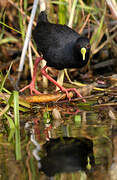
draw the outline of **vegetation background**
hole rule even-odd
[[[30,16],[34,1],[32,0],[0,0],[0,148],[0,166],[2,170],[2,174],[0,171],[0,179],[3,175],[4,178],[11,177],[11,179],[32,179],[37,179],[36,173],[40,175],[37,168],[35,171],[35,162],[31,155],[33,147],[29,138],[30,132],[26,133],[23,128],[25,123],[30,120],[36,124],[39,120],[40,123],[35,131],[41,133],[42,139],[44,139],[46,134],[51,128],[51,122],[49,128],[48,126],[52,116],[55,121],[56,127],[57,128],[62,124],[65,118],[66,122],[64,124],[67,130],[65,131],[65,128],[58,129],[58,134],[53,130],[55,137],[59,134],[60,136],[60,130],[66,132],[76,137],[80,135],[93,137],[95,144],[95,148],[97,164],[100,165],[100,170],[98,167],[98,174],[97,178],[100,179],[108,176],[107,170],[110,168],[116,179],[116,163],[115,166],[115,173],[113,173],[113,169],[109,167],[113,160],[113,153],[116,161],[117,148],[116,147],[116,133],[117,129],[116,125],[117,111],[117,44],[117,0],[50,0],[46,1],[42,0],[39,1],[32,30],[34,29],[40,11],[46,9],[48,15],[49,21],[55,23],[66,24],[74,29],[78,33],[86,36],[90,39],[91,47],[90,61],[88,65],[81,70],[74,69],[68,70],[71,80],[76,82],[76,86],[78,81],[88,85],[94,82],[100,82],[104,91],[99,87],[98,91],[93,91],[98,89],[91,88],[85,89],[85,95],[93,94],[93,98],[98,104],[93,106],[94,110],[88,114],[89,127],[87,121],[86,112],[82,111],[78,114],[68,117],[67,110],[73,110],[79,107],[86,109],[90,108],[90,102],[88,101],[89,107],[80,104],[78,100],[73,105],[73,107],[65,104],[60,106],[61,114],[56,108],[46,106],[36,117],[32,119],[31,109],[34,113],[38,108],[33,109],[30,104],[19,97],[18,89],[23,87],[31,82],[31,77],[33,73],[33,62],[38,55],[35,44],[31,38],[26,54],[24,68],[19,85],[17,87],[18,71],[20,61],[29,22],[30,22]],[[40,89],[44,92],[45,80],[42,81],[42,76],[39,70],[37,78],[37,83],[41,84]],[[59,73],[59,71],[48,67],[48,73],[56,79]],[[71,86],[66,76],[64,85],[68,87]],[[48,86],[49,91],[53,90],[53,86]],[[22,151],[22,161],[14,161],[16,160],[21,160],[21,149]],[[115,146],[115,151],[111,148]],[[115,132],[115,138],[112,137]],[[97,97],[99,97],[98,103],[97,101]],[[76,129],[72,133],[72,129]],[[16,155],[14,158],[14,150]],[[92,96],[89,96],[89,101]],[[20,124],[23,127],[20,129]],[[106,91],[108,94],[104,94]],[[28,90],[27,93],[29,95]]]
[[[97,81],[101,79],[102,80],[102,76],[109,77],[107,80],[111,81],[111,85],[111,86],[115,86],[116,79],[117,63],[117,2],[114,0],[102,0],[98,1],[94,0],[89,0],[85,1],[81,0],[57,0],[59,1],[50,0],[46,1],[42,0],[39,1],[34,22],[33,23],[33,28],[35,27],[39,12],[42,10],[46,9],[48,15],[49,21],[55,23],[66,24],[71,27],[80,34],[87,36],[90,40],[91,46],[91,50],[90,61],[87,67],[83,68],[83,70],[79,70],[73,69],[69,70],[69,74],[72,81],[76,80],[76,81],[80,80],[83,84],[86,83],[88,84]],[[38,54],[36,50],[35,44],[32,37],[26,55],[24,68],[19,85],[17,88],[18,70],[20,60],[28,25],[30,20],[30,16],[34,1],[32,0],[18,0],[20,1],[12,0],[1,0],[0,3],[0,64],[0,89],[1,93],[5,92],[9,95],[11,95],[13,90],[16,90],[22,87],[24,87],[24,83],[28,85],[31,80],[31,77],[33,73],[33,61]],[[7,112],[11,104],[13,97],[11,98],[7,97],[3,94],[1,94],[2,101],[6,100],[6,104],[7,104],[3,111],[1,107],[1,116]],[[50,68],[48,68],[49,73],[55,78],[59,72]],[[47,84],[43,79],[41,86],[41,88],[46,86],[47,88]],[[43,78],[42,77],[39,70],[37,82]],[[29,108],[31,106],[25,103],[25,106]],[[13,93],[17,96],[18,98],[17,93]],[[110,84],[107,83],[108,87]],[[8,102],[8,98],[10,99]]]

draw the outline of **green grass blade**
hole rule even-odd
[[[4,115],[7,119],[9,123],[10,129],[15,129],[15,125],[13,119],[5,113]]]
[[[12,66],[13,62],[11,63],[6,75],[5,76],[1,84],[0,91],[1,92],[4,86],[4,85],[9,73]]]
[[[67,5],[69,4],[65,1],[54,1],[54,0],[49,3],[59,5],[61,4],[62,5]]]
[[[21,148],[20,135],[20,130],[21,129],[17,128],[15,130],[15,148],[16,156],[16,160],[21,160]]]
[[[61,4],[62,1],[62,3],[65,1],[63,0],[59,0],[60,4],[59,5],[59,14],[58,12],[59,20],[59,24],[64,24],[62,25],[66,24],[66,6],[63,4]]]
[[[73,23],[74,16],[75,12],[75,10],[78,0],[74,0],[73,3],[70,15],[68,26],[71,27],[72,27]]]
[[[25,38],[25,28],[23,22],[23,18],[20,12],[19,13],[19,23],[22,36],[23,42]]]
[[[104,20],[106,9],[105,9],[102,17],[100,22],[99,29],[98,27],[97,31],[92,37],[90,41],[91,45],[94,41],[97,42],[98,41],[101,31],[103,27]]]
[[[15,127],[18,128],[19,128],[20,124],[19,123],[19,93],[16,91],[13,92],[14,100],[14,115]]]
[[[4,32],[5,27],[3,26],[2,25],[0,36],[0,40],[3,38]],[[3,14],[3,21],[5,22],[5,17],[6,13],[5,13],[3,8],[2,7],[1,14]],[[0,22],[2,18],[2,17],[0,17]]]
[[[100,12],[101,9],[101,11],[104,10],[100,8],[96,8],[89,6],[88,6],[84,4],[83,6],[78,4],[77,7],[80,9],[84,9],[86,12],[93,13],[95,14]]]
[[[6,27],[20,34],[21,34],[21,32],[17,30],[12,27],[8,26],[8,25],[1,21],[0,20],[0,24],[1,24]]]
[[[4,109],[0,110],[0,116],[4,115],[9,109],[11,105],[11,104],[13,101],[13,95],[11,95],[8,100],[8,103],[5,99],[5,103],[6,105]],[[10,122],[9,121],[9,123],[10,123]]]
[[[2,90],[8,94],[11,95],[11,92],[5,88],[3,86]]]
[[[16,160],[21,160],[21,150],[20,135],[20,130],[19,115],[19,93],[17,91],[13,91],[14,103],[14,111],[15,125],[15,148],[16,156]]]
[[[0,45],[5,44],[11,42],[9,43],[14,42],[18,42],[18,39],[17,39],[13,37],[6,37],[8,38],[0,39]]]
[[[27,13],[28,1],[29,0],[25,0],[24,3],[24,9],[25,13]]]
[[[11,128],[13,129],[10,129],[10,132],[8,138],[8,142],[12,142],[10,141],[14,140],[15,128]]]

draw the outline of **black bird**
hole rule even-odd
[[[45,11],[42,11],[39,15],[37,24],[33,32],[33,37],[36,43],[38,52],[39,52],[40,56],[36,60],[34,67],[34,72],[33,76],[32,81],[29,85],[20,90],[20,91],[24,91],[25,89],[30,88],[31,94],[34,92],[37,94],[41,93],[39,92],[35,89],[35,87],[36,73],[38,64],[42,59],[46,59],[47,65],[43,68],[41,70],[42,74],[48,78],[53,83],[61,89],[59,90],[66,92],[68,98],[69,98],[68,91],[72,90],[76,92],[78,96],[82,97],[81,96],[78,91],[74,88],[65,89],[65,88],[61,86],[52,78],[47,74],[45,70],[46,70],[47,66],[56,68],[56,69],[60,70],[66,68],[81,68],[87,64],[89,59],[90,47],[89,39],[85,37],[80,36],[79,34],[72,29],[65,25],[55,24],[49,22]]]

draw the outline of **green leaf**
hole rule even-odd
[[[18,39],[17,39],[13,37],[6,37],[8,38],[0,39],[0,45],[3,44],[9,43],[10,41],[10,43],[13,42],[18,42]]]
[[[16,156],[16,160],[21,160],[21,148],[20,135],[20,129],[19,128],[15,128],[15,150]]]
[[[9,123],[10,129],[15,129],[15,125],[13,119],[5,113],[4,115],[7,119]]]
[[[1,24],[6,27],[20,34],[21,34],[21,32],[17,30],[12,27],[8,26],[8,25],[1,21],[0,20],[0,24]]]
[[[93,42],[98,42],[99,37],[103,27],[105,14],[106,10],[106,9],[105,7],[103,15],[100,22],[99,26],[96,32],[92,37],[90,41],[91,44],[93,44]]]
[[[5,76],[1,84],[0,91],[1,92],[4,86],[4,85],[9,73],[13,63],[11,63],[6,75]]]
[[[16,91],[13,92],[14,100],[14,112],[15,126],[17,128],[19,128],[19,93]]]
[[[66,6],[64,4],[61,4],[62,3],[65,1],[63,0],[59,0],[59,3],[60,1],[59,8],[59,14],[58,12],[59,20],[59,24],[64,24],[62,25],[66,24]]]

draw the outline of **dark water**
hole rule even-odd
[[[76,105],[72,105],[72,107],[68,108],[62,106],[50,107],[48,106],[35,111],[35,113],[21,114],[20,118],[21,124],[20,130],[21,150],[22,160],[16,160],[15,140],[14,136],[11,136],[12,132],[8,128],[6,131],[5,127],[1,127],[0,136],[0,180],[23,180],[52,179],[75,180],[80,179],[97,180],[117,180],[117,136],[117,121],[110,114],[110,107],[103,108],[91,109],[87,110],[79,109]],[[79,112],[75,111],[78,110]]]

